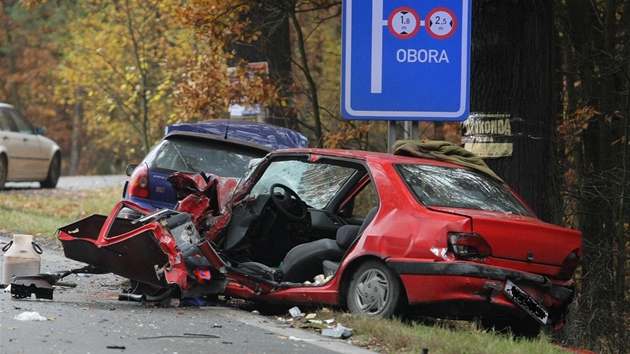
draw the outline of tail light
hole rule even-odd
[[[457,259],[470,259],[490,256],[492,253],[492,249],[486,240],[478,234],[470,233],[449,233],[448,238],[448,248],[450,252],[452,252]]]
[[[570,279],[573,275],[579,264],[581,253],[581,249],[576,249],[570,253],[565,258],[561,266],[558,276],[558,278],[563,279]]]
[[[149,198],[149,176],[148,169],[147,165],[143,163],[137,166],[131,175],[129,180],[128,189],[128,194],[131,196],[143,198]]]

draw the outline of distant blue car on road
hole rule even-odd
[[[126,173],[130,177],[123,188],[123,199],[150,210],[173,208],[177,202],[176,194],[167,179],[173,172],[203,172],[225,177],[239,178],[244,176],[251,160],[264,157],[267,153],[275,149],[308,147],[308,139],[299,133],[290,129],[266,123],[241,120],[216,119],[197,123],[184,123],[167,126],[165,136],[140,163],[127,166]]]

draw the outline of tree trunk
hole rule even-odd
[[[512,156],[486,159],[486,163],[500,176],[517,191],[543,220],[558,224],[561,220],[559,195],[557,191],[555,124],[553,81],[553,57],[552,53],[553,27],[553,4],[547,0],[473,0],[472,13],[472,37],[470,113],[499,114],[510,117],[511,135],[506,138],[513,144]]]

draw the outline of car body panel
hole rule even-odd
[[[44,181],[47,177],[51,162],[54,156],[60,152],[60,148],[55,142],[50,139],[45,137],[32,127],[28,121],[20,112],[10,105],[0,103],[0,154],[6,155],[8,167],[6,178],[6,182],[37,181]]]
[[[239,184],[214,175],[175,173],[169,179],[178,190],[187,189],[187,194],[178,204],[173,216],[150,215],[126,235],[141,234],[149,224],[164,256],[169,258],[170,267],[145,262],[136,280],[161,284],[146,274],[166,274],[167,283],[179,289],[184,297],[199,293],[199,288],[216,282],[222,294],[251,300],[290,304],[317,303],[339,306],[348,306],[359,268],[366,264],[381,264],[395,274],[402,288],[405,304],[436,316],[463,318],[489,317],[520,318],[539,309],[549,312],[549,319],[545,316],[536,317],[540,322],[554,326],[563,323],[565,312],[573,297],[572,277],[581,253],[581,233],[548,224],[535,218],[528,207],[503,183],[469,168],[438,160],[359,151],[315,149],[289,149],[270,152]],[[448,192],[452,185],[444,185],[428,199],[419,198],[418,190],[410,191],[425,178],[442,178],[439,173],[459,176],[457,180],[482,185],[491,195],[502,193],[502,199],[489,205]],[[323,281],[314,274],[295,280],[291,279],[292,252],[306,250],[311,246],[331,243],[334,239],[343,256],[327,256],[317,271],[329,274]],[[70,225],[59,230],[66,257],[91,262],[78,254],[81,248],[70,245],[85,237],[69,234],[70,230],[95,228],[88,225]],[[519,287],[535,309],[528,311],[508,294],[509,283]],[[440,193],[448,198],[455,195],[454,206],[464,202],[469,208],[430,205]],[[361,231],[347,243],[340,238],[340,230],[353,228]],[[403,167],[416,171],[433,171],[415,176],[413,182],[401,172]],[[108,249],[115,238],[101,237],[97,243],[100,249]],[[299,255],[298,266],[308,269],[306,262],[312,254],[305,251]],[[183,215],[191,215],[189,223],[174,223]],[[296,218],[302,205],[307,209],[307,216]],[[284,183],[288,190],[276,191],[278,181]],[[174,264],[187,263],[188,274]],[[116,224],[116,212],[111,212],[109,221]],[[206,278],[194,274],[201,269],[207,272]],[[125,271],[123,275],[134,279],[134,272]],[[514,210],[520,214],[505,213],[505,209]],[[470,209],[477,202],[479,209]],[[135,208],[131,202],[126,207]]]

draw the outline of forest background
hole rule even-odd
[[[47,135],[57,141],[63,150],[63,175],[121,173],[127,163],[138,162],[161,137],[167,124],[229,116],[228,107],[234,103],[265,106],[265,120],[295,129],[308,136],[312,146],[387,151],[387,123],[380,121],[349,121],[340,117],[341,0],[190,0],[186,1],[134,0],[101,1],[97,0],[2,0],[0,15],[0,100],[18,107],[35,125],[47,127]],[[526,153],[489,164],[530,203],[543,220],[582,230],[584,249],[576,282],[577,292],[570,324],[556,335],[568,345],[604,352],[630,352],[629,305],[628,183],[628,115],[630,111],[630,1],[620,0],[473,0],[471,84],[471,112],[507,112],[517,124],[518,116],[526,119],[518,140]],[[461,142],[461,125],[425,122],[419,125],[420,137]],[[249,70],[246,62],[268,62],[269,73]],[[409,125],[397,125],[403,137]],[[238,69],[228,74],[228,66]]]

